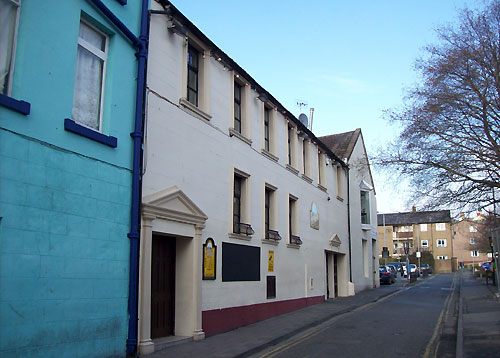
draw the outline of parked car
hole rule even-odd
[[[395,266],[391,265],[387,265],[388,269],[389,268],[394,279],[395,281],[397,278],[397,276],[398,272]]]
[[[402,267],[400,262],[392,262],[387,264],[389,265],[387,266],[393,266],[396,270],[397,272],[401,273],[402,271]]]
[[[395,282],[395,280],[392,273],[390,268],[388,266],[382,265],[383,266],[379,266],[379,273],[380,283],[383,283],[390,284]]]
[[[481,264],[481,268],[485,270],[486,271],[492,271],[492,263],[491,261],[489,262],[484,262]]]
[[[417,273],[418,276],[418,272],[417,267],[415,264],[410,264],[410,273]],[[404,276],[405,277],[407,277],[407,271],[406,264],[403,264]]]
[[[428,264],[421,264],[420,266],[420,270],[422,274],[426,273],[427,274],[432,274],[433,272],[432,266]]]

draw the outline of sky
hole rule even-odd
[[[424,54],[424,45],[438,42],[435,31],[437,27],[456,22],[458,10],[467,6],[472,9],[484,3],[479,0],[315,0],[305,1],[265,0],[239,1],[217,0],[172,0],[173,4],[213,42],[235,61],[261,85],[297,117],[301,113],[297,102],[308,103],[301,111],[309,115],[309,107],[314,107],[313,132],[317,137],[361,128],[369,157],[397,136],[398,130],[384,118],[384,110],[402,108],[405,91],[418,81],[418,74],[414,69],[415,60]],[[372,168],[376,190],[378,212],[398,212],[411,210],[411,205],[407,202],[408,182],[397,186],[392,179],[397,173],[391,174]]]

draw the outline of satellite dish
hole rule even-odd
[[[308,119],[307,115],[306,115],[302,113],[301,113],[298,118],[301,123],[307,128],[308,126]]]

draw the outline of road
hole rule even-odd
[[[455,357],[456,317],[455,312],[458,282],[454,274],[442,274],[409,287],[401,287],[401,291],[378,302],[333,319],[289,339],[254,356],[259,358],[284,357],[290,358],[297,357],[403,357],[407,358],[414,357]]]

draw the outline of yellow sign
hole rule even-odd
[[[270,272],[274,272],[274,252],[275,251],[269,250],[268,255],[268,271]]]
[[[214,280],[216,277],[216,247],[212,238],[208,238],[203,246],[203,280]]]

